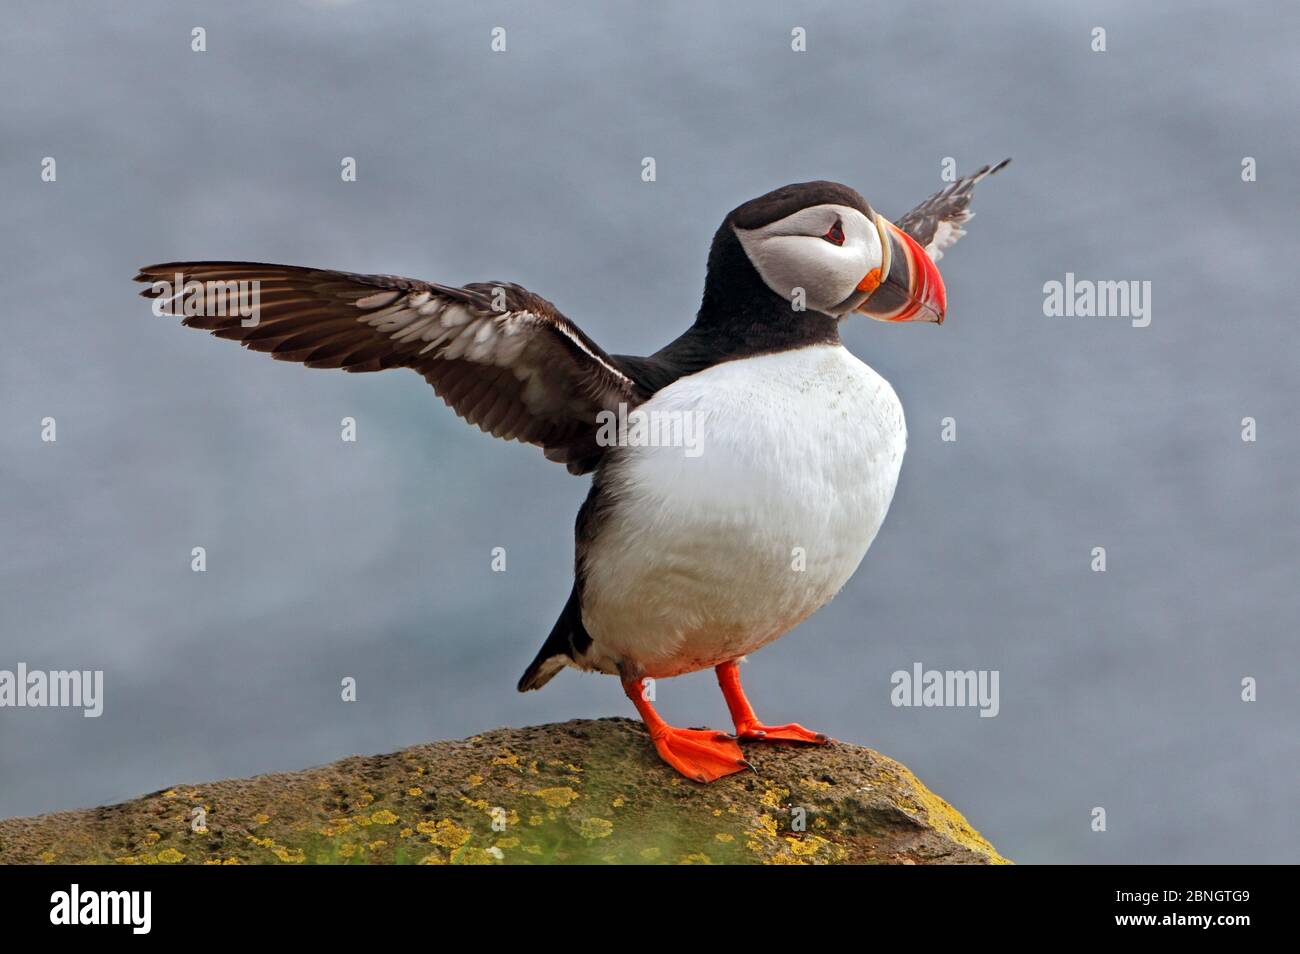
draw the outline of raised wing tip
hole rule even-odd
[[[139,292],[140,297],[153,298],[159,297],[153,286],[157,279],[155,278],[156,272],[153,272],[154,266],[147,266],[140,269],[134,277],[132,281],[146,284],[146,287]]]
[[[140,267],[132,281],[151,284],[158,280],[161,275],[169,277],[183,265],[188,263],[159,263]],[[141,295],[147,295],[148,291],[146,289]]]
[[[173,271],[180,267],[187,266],[194,264],[190,262],[162,262],[139,267],[138,273],[141,277],[151,273],[168,272]]]

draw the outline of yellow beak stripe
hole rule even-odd
[[[875,216],[875,223],[881,244],[880,284],[888,278],[890,270],[892,257],[892,244],[890,240],[889,230],[892,224],[877,212]]]

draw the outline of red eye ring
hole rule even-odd
[[[837,246],[842,246],[845,240],[845,236],[842,227],[842,222],[837,219],[836,221],[823,237],[827,241]]]

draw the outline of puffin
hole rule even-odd
[[[834,597],[854,574],[887,516],[908,439],[903,409],[893,386],[843,346],[839,325],[858,314],[883,322],[943,324],[948,305],[937,261],[965,232],[974,185],[1008,165],[1009,159],[957,179],[893,222],[851,187],[831,181],[795,182],[743,203],[727,214],[712,238],[701,304],[690,327],[648,357],[608,353],[550,302],[513,282],[477,282],[458,286],[390,275],[238,261],[171,262],[143,267],[137,276],[155,312],[284,361],[351,372],[414,369],[457,415],[494,437],[534,444],[573,475],[592,475],[589,492],[576,517],[573,584],[557,620],[516,686],[520,692],[541,689],[565,667],[617,676],[662,760],[687,778],[704,784],[751,767],[739,743],[828,744],[828,736],[799,725],[761,722],[742,689],[739,663],[794,628]],[[735,732],[672,726],[655,710],[654,681],[714,668]]]

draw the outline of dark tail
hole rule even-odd
[[[575,660],[575,654],[581,654],[590,646],[591,640],[581,620],[580,600],[576,583],[560,615],[540,650],[517,684],[518,691],[524,692],[541,688],[571,662]]]

